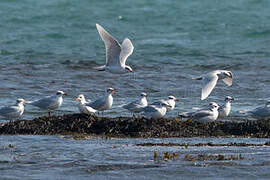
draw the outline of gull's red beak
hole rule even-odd
[[[113,89],[112,92],[113,95],[115,93],[115,89]]]
[[[178,97],[177,99],[176,97],[175,101],[179,101]]]
[[[131,73],[136,73],[132,70],[130,70]]]
[[[76,98],[76,102],[79,102],[81,100],[78,98]]]

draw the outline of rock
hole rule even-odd
[[[168,119],[164,118],[157,120],[148,120],[144,118],[122,117],[113,118],[99,117],[91,115],[79,114],[67,114],[59,116],[53,116],[49,117],[45,116],[30,120],[21,120],[4,124],[0,124],[0,134],[33,134],[37,135],[72,134],[100,135],[118,137],[174,137],[226,137],[230,136],[251,137],[257,137],[270,138],[270,122],[265,120],[234,122],[215,122],[203,124],[191,121],[182,121],[176,118],[174,119]]]

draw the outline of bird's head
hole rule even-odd
[[[127,65],[126,64],[125,69],[128,73],[129,72],[134,73],[133,69],[129,66]]]
[[[143,97],[147,97],[147,94],[143,92],[142,92],[140,96]]]
[[[233,78],[233,75],[231,71],[224,71],[223,73],[225,77]]]
[[[85,102],[85,98],[83,94],[80,94],[76,99],[77,102]]]
[[[106,90],[107,94],[114,94],[115,93],[115,89],[113,88],[109,88]]]
[[[218,104],[214,102],[210,102],[209,105],[211,109],[218,109],[219,107],[219,105]]]
[[[169,98],[167,99],[175,101],[179,101],[179,99],[171,95],[167,97]]]
[[[229,96],[226,96],[225,101],[227,102],[231,102],[235,100],[235,99]]]
[[[167,103],[163,102],[159,104],[163,107],[169,108],[172,108],[172,106]]]
[[[23,104],[30,103],[30,101],[25,100],[21,98],[20,98],[16,100],[16,103],[19,104]]]
[[[270,100],[267,101],[265,106],[270,106]]]
[[[59,90],[59,91],[56,92],[57,97],[58,96],[62,96],[65,95],[66,97],[67,93],[64,92]]]

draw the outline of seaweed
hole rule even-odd
[[[0,124],[0,134],[8,134],[12,135],[17,134],[46,135],[54,135],[58,134],[67,135],[74,135],[78,139],[92,135],[96,136],[117,137],[139,137],[143,138],[154,137],[164,138],[169,137],[245,137],[270,138],[270,121],[264,120],[250,121],[250,120],[238,122],[219,122],[219,121],[207,123],[200,123],[192,121],[182,121],[178,118],[164,118],[157,120],[149,120],[144,118],[124,117],[111,118],[103,117],[98,117],[93,115],[79,114],[64,114],[66,115],[54,116],[44,116],[36,118],[32,120],[20,120],[2,124]],[[191,145],[184,145],[185,148]],[[211,147],[211,143],[207,145]]]

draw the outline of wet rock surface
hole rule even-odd
[[[46,116],[41,117],[31,120],[20,120],[4,124],[0,124],[0,134],[2,135],[6,134],[13,135],[18,134],[41,135],[70,134],[105,135],[103,136],[122,137],[227,137],[237,136],[240,137],[251,137],[270,138],[270,121],[265,121],[261,120],[255,121],[229,122],[215,122],[203,124],[190,121],[182,121],[178,118],[170,119],[149,120],[144,118],[120,117],[116,118],[110,118],[93,116],[82,114],[66,114],[66,115],[46,117]]]

